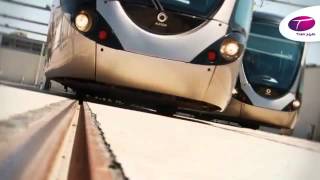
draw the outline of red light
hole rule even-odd
[[[108,37],[108,35],[106,31],[102,30],[99,32],[99,39],[102,40],[106,40]]]
[[[214,51],[209,51],[208,54],[208,60],[212,62],[214,62],[216,60],[217,56],[216,52]]]

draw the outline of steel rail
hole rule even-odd
[[[110,149],[110,147],[105,141],[96,121],[94,116],[86,103],[79,105],[74,101],[68,101],[39,110],[32,116],[28,115],[28,117],[37,117],[37,120],[32,119],[22,119],[31,123],[26,126],[24,130],[17,131],[15,128],[0,123],[0,129],[4,135],[2,139],[0,137],[0,171],[1,179],[44,179],[97,180],[103,179],[108,180],[122,180],[126,179],[120,165],[115,161],[115,157]],[[13,122],[17,124],[22,123],[21,118],[16,118],[18,122]],[[10,120],[9,124],[15,120]],[[8,144],[3,147],[3,143]]]
[[[17,127],[8,130],[9,132],[1,136],[7,136],[7,146],[1,146],[0,153],[0,169],[1,179],[47,179],[48,175],[52,167],[51,162],[56,158],[56,154],[64,138],[65,133],[70,124],[73,115],[75,111],[75,103],[62,104],[58,107],[53,106],[56,110],[46,117],[40,116],[37,120],[25,118],[22,119],[26,121],[32,121],[26,126],[29,127],[25,129],[20,133],[16,133],[15,129],[19,127],[20,122],[15,122]],[[7,123],[14,122],[13,118]],[[42,109],[46,111],[50,109]],[[31,116],[37,116],[35,114]]]
[[[126,179],[123,172],[121,168],[115,160],[114,156],[106,143],[103,139],[102,134],[98,128],[97,123],[95,120],[94,116],[86,103],[83,103],[80,110],[79,119],[76,137],[73,150],[68,179],[83,180],[122,180]]]

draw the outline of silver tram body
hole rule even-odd
[[[49,55],[46,72],[46,79],[57,81],[79,92],[91,93],[104,96],[125,96],[133,93],[129,99],[140,101],[145,96],[152,99],[151,105],[161,104],[166,105],[182,106],[190,109],[205,110],[209,111],[224,110],[230,101],[238,75],[242,58],[248,35],[252,16],[253,4],[252,0],[162,0],[158,1],[152,0],[62,0],[54,2],[48,41]]]
[[[224,117],[235,118],[244,124],[254,122],[258,124],[262,124],[288,130],[293,129],[298,118],[298,114],[301,104],[303,81],[303,75],[306,57],[307,46],[304,43],[296,42],[286,39],[280,34],[278,27],[282,18],[272,14],[260,13],[256,12],[254,15],[246,51],[243,59],[243,63],[234,95],[228,107],[223,113]]]

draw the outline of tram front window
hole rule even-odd
[[[218,9],[220,5],[223,0],[159,0],[160,4],[163,6],[164,10],[174,11],[189,14],[206,17],[210,16],[214,11]],[[154,0],[124,0],[122,1],[126,3],[137,4],[141,4],[145,5],[154,6],[152,2]]]
[[[283,93],[285,93],[290,89],[294,82],[298,71],[300,67],[301,58],[303,49],[303,44],[301,43],[288,40],[282,37],[278,29],[278,25],[262,23],[253,23],[251,32],[248,43],[246,52],[243,61],[244,68],[248,81],[258,92],[260,87],[265,87],[273,89]]]

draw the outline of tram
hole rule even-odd
[[[260,124],[279,128],[288,132],[292,131],[297,121],[302,99],[303,81],[303,76],[305,65],[307,49],[305,43],[292,41],[285,38],[279,33],[279,23],[284,18],[271,14],[256,12],[254,15],[251,30],[240,73],[238,82],[233,93],[233,97],[229,106],[222,114],[226,118],[237,119],[241,125],[258,128]]]
[[[50,81],[56,81],[71,88],[79,94],[89,94],[111,98],[119,98],[152,106],[160,112],[171,114],[181,108],[193,111],[223,111],[230,101],[238,75],[249,32],[253,10],[253,0],[133,0],[54,0],[48,40],[48,60],[45,73],[47,79],[45,88],[50,87]]]

